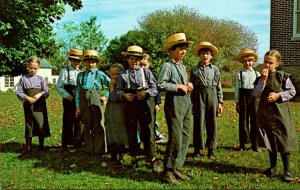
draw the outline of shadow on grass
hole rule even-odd
[[[152,172],[152,170],[146,166],[144,158],[140,158],[139,165],[141,167],[135,170],[129,167],[129,163],[123,167],[116,167],[111,163],[110,159],[107,155],[101,156],[92,156],[87,154],[82,151],[62,153],[58,147],[46,147],[44,152],[39,151],[38,145],[33,145],[31,154],[24,151],[26,145],[14,142],[9,143],[1,144],[0,153],[8,153],[10,152],[19,154],[18,159],[23,160],[29,160],[34,159],[39,160],[34,163],[33,167],[40,168],[46,168],[50,170],[64,174],[70,174],[75,172],[79,173],[84,172],[89,172],[103,176],[109,176],[115,178],[122,178],[131,179],[137,181],[160,182],[160,174]]]

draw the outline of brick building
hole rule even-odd
[[[270,33],[270,49],[277,49],[282,55],[283,61],[282,69],[292,74],[292,80],[296,87],[298,97],[300,94],[300,0],[271,0],[271,10]]]

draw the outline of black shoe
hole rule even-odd
[[[135,169],[139,167],[138,165],[138,162],[139,161],[135,160],[131,162],[131,166],[134,170]]]
[[[156,173],[162,172],[161,171],[162,169],[160,167],[158,162],[156,158],[153,159],[155,160],[150,160],[151,169]]]
[[[241,145],[238,147],[238,151],[242,151],[246,150],[246,149],[245,145]]]
[[[282,177],[283,181],[288,182],[290,182],[294,180],[292,176],[289,172],[285,172]]]
[[[176,179],[173,173],[174,172],[168,171],[164,171],[163,176],[162,178],[163,182],[170,184],[173,184],[174,185],[179,183]]]
[[[209,150],[208,153],[208,155],[207,155],[210,160],[216,160],[216,156],[214,155],[213,150]]]
[[[271,176],[269,177],[273,176],[277,176],[278,175],[277,168],[275,167],[272,167],[268,168],[265,172],[264,170],[264,174],[267,176]]]
[[[256,152],[262,152],[262,150],[257,146],[252,146],[251,149]]]

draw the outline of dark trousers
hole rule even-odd
[[[150,158],[156,157],[155,145],[154,138],[154,128],[153,130],[154,125],[152,123],[152,117],[149,105],[146,99],[141,101],[137,100],[133,101],[135,102],[130,102],[126,101],[125,104],[125,108],[126,126],[129,144],[130,154],[132,156],[137,156],[138,152],[138,146],[137,135],[138,125],[140,128],[140,133],[141,141],[143,142],[144,146],[144,150],[147,156]]]
[[[252,94],[253,89],[239,89],[239,106],[240,110],[239,117],[239,141],[241,146],[243,146],[251,141],[252,147],[257,147],[258,145],[257,138],[258,130],[256,124],[256,103],[255,98]]]
[[[217,145],[216,146],[217,128],[217,122],[216,115],[218,103],[216,88],[214,87],[194,87],[192,98],[193,108],[194,129],[193,136],[193,144],[195,151],[202,150],[206,147],[209,149],[216,149]],[[204,126],[206,130],[206,141],[205,143],[204,130]]]
[[[75,103],[75,99],[72,101],[66,100],[68,99],[63,99],[63,110],[64,108],[63,115],[63,119],[62,138],[62,147],[65,148],[69,145],[74,145],[74,147],[79,147],[82,145],[83,139],[83,123],[81,122],[81,118],[77,118],[75,115],[76,109]]]

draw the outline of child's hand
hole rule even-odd
[[[138,100],[142,100],[145,99],[148,93],[147,91],[141,91],[137,93],[137,96]]]
[[[32,104],[36,102],[36,99],[32,97],[26,96],[25,100],[26,99],[30,104]]]
[[[77,108],[76,111],[75,115],[77,119],[81,114],[81,112],[79,108]]]
[[[123,96],[127,101],[132,102],[134,101],[135,97],[135,95],[130,93],[124,93]]]
[[[100,99],[102,105],[105,105],[107,103],[107,99],[109,99],[105,96],[101,96]]]
[[[66,98],[67,100],[71,101],[75,98],[71,95],[68,95]]]
[[[37,100],[42,96],[42,93],[37,93],[39,94],[36,94],[33,98]]]
[[[110,82],[111,87],[112,86],[115,86],[117,84],[117,80],[112,78]]]
[[[217,117],[220,117],[222,115],[223,109],[223,104],[221,103],[218,104],[217,113]]]
[[[179,90],[179,89],[185,92],[186,95],[188,92],[189,87],[186,85],[181,84],[177,84],[177,90]]]
[[[261,73],[261,79],[263,83],[266,83],[266,81],[268,77],[269,72],[268,69],[263,69]]]
[[[268,103],[269,102],[273,102],[277,101],[280,97],[280,93],[271,92],[271,94],[270,92],[268,97],[267,98]]]
[[[159,105],[155,105],[155,111],[158,112],[160,111],[160,109]]]
[[[191,92],[193,89],[193,84],[190,82],[188,82],[186,86],[188,87],[188,92]]]

